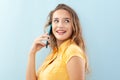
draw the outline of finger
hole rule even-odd
[[[50,44],[50,39],[48,39],[48,43]]]
[[[38,44],[42,46],[43,46],[47,45],[43,42],[41,41],[36,41],[36,44]]]
[[[48,34],[44,34],[39,37],[43,38],[47,38],[45,37],[49,38],[50,36]]]
[[[50,39],[48,38],[39,38],[38,41],[48,41]]]
[[[34,40],[36,41],[41,41],[48,40],[50,38],[48,37],[39,37]]]

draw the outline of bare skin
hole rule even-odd
[[[35,41],[34,41],[31,49],[29,54],[28,61],[27,69],[26,76],[26,80],[37,80],[36,72],[35,65],[35,56],[37,52],[38,51],[42,49],[42,48],[46,46],[46,44],[41,41],[47,40],[48,42],[49,40],[49,36],[46,34],[44,34],[35,39]]]
[[[70,12],[68,12],[64,10],[59,10],[55,11],[53,15],[52,26],[52,31],[55,36],[57,40],[57,44],[58,46],[64,42],[65,40],[69,39],[72,33],[71,17],[69,13]],[[35,67],[35,58],[36,52],[40,50],[44,47],[45,47],[45,43],[41,42],[44,40],[48,40],[49,36],[46,34],[41,35],[40,37],[36,38],[34,42],[33,43],[32,47],[30,51],[28,63],[26,76],[26,80],[37,80],[36,72]],[[67,66],[67,70],[70,80],[85,80],[85,62],[82,58],[75,56],[74,56],[68,61]]]
[[[85,67],[84,64],[85,66],[85,61],[80,58],[81,57],[73,56],[67,64],[67,68],[70,79],[71,80],[85,80]]]
[[[72,26],[71,17],[69,13],[70,12],[65,11],[67,10],[60,9],[60,10],[55,11],[53,15],[53,20],[52,24],[53,22],[52,26],[53,25],[52,29],[53,27],[53,32],[57,40],[57,44],[58,46],[64,42],[65,40],[69,39],[69,38],[72,34]],[[85,61],[79,57],[75,56],[71,58],[67,64],[67,68],[70,80],[85,80]]]
[[[44,34],[40,36],[41,37],[36,38],[34,42],[33,43],[32,47],[29,54],[28,63],[26,76],[26,80],[37,80],[37,78],[35,66],[35,56],[37,52],[38,51],[47,45],[41,41],[46,40],[48,40],[49,36],[46,34]],[[67,64],[67,68],[70,79],[71,80],[85,80],[85,77],[84,79],[85,75],[85,65],[84,67],[85,63],[84,60],[83,60],[80,58],[75,56],[71,58]]]

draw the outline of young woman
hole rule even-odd
[[[76,13],[73,9],[68,6],[64,4],[59,4],[54,10],[50,12],[48,19],[48,21],[45,27],[49,27],[49,25],[52,25],[52,31],[50,35],[47,33],[44,34],[35,39],[35,40],[30,51],[28,63],[26,76],[26,80],[85,80],[85,73],[87,69],[87,64],[88,64],[85,52],[85,47],[82,35],[81,28],[79,21],[79,19]],[[42,50],[40,49],[46,46],[46,44],[41,41],[47,40],[49,43],[50,48],[51,46],[51,52],[45,60],[43,64],[36,73],[35,64],[35,56],[37,51]]]

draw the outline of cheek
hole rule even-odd
[[[66,36],[69,37],[73,36],[72,35],[72,31],[73,33],[72,28],[69,28]]]
[[[69,33],[72,34],[73,30],[71,26],[69,29]]]
[[[69,34],[69,36],[72,36],[72,29],[70,29]]]

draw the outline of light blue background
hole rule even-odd
[[[90,68],[91,72],[90,73],[87,77],[88,80],[120,80],[120,50],[120,1],[118,0],[0,0],[0,80],[25,80],[27,61],[30,48],[34,39],[43,33],[43,27],[46,21],[47,16],[49,12],[50,11],[55,8],[55,6],[59,3],[65,3],[72,7],[78,13],[82,26],[84,38],[87,46],[87,52],[89,60]],[[39,66],[43,61],[46,55],[48,54],[49,50],[44,48],[37,54],[37,59],[36,57],[37,64],[36,68],[40,67]]]

